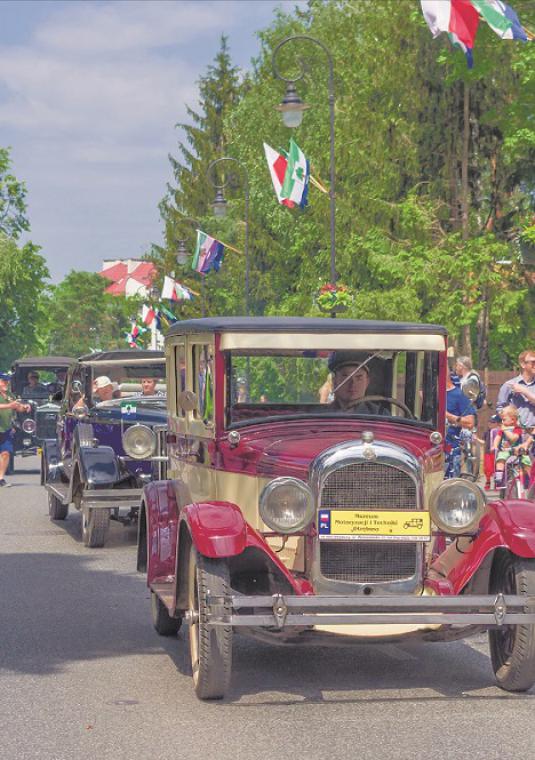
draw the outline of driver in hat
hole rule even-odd
[[[372,401],[358,401],[366,396],[369,383],[370,382],[368,356],[355,351],[336,351],[331,354],[328,361],[328,368],[333,374],[333,387],[334,401],[329,405],[331,409],[346,411],[362,414],[381,414],[385,411]]]

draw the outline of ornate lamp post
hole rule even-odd
[[[295,87],[295,83],[302,79],[306,74],[304,62],[300,60],[300,70],[298,75],[293,78],[284,77],[280,72],[277,66],[277,56],[282,47],[296,41],[306,41],[311,42],[319,46],[325,54],[328,62],[329,71],[328,88],[328,96],[330,120],[330,189],[329,193],[330,201],[330,279],[331,283],[336,284],[337,276],[335,258],[336,251],[335,240],[335,149],[334,106],[335,101],[334,86],[334,72],[332,55],[327,47],[319,40],[308,35],[293,35],[282,40],[273,51],[272,64],[275,77],[287,83],[285,96],[282,102],[275,108],[281,112],[284,125],[294,128],[301,124],[304,111],[311,107],[300,99]]]
[[[227,202],[223,193],[224,188],[228,186],[232,176],[220,183],[216,181],[213,170],[219,165],[225,162],[231,162],[237,165],[240,170],[244,190],[245,210],[245,242],[244,246],[245,260],[245,314],[248,316],[250,312],[250,270],[249,247],[249,178],[247,170],[242,162],[232,157],[225,156],[212,161],[209,165],[207,171],[207,176],[210,182],[216,191],[215,198],[212,205],[214,211],[214,215],[221,218],[225,216],[227,211]]]

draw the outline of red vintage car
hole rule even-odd
[[[441,326],[387,322],[292,318],[224,318],[183,321],[172,327],[166,339],[168,397],[167,478],[145,486],[139,521],[138,570],[147,571],[155,629],[162,635],[174,635],[186,619],[194,685],[199,698],[223,698],[229,686],[234,631],[280,643],[385,641],[413,637],[442,642],[488,629],[492,662],[498,685],[513,692],[529,689],[535,681],[535,511],[528,501],[486,503],[484,492],[470,480],[443,480],[447,334]]]

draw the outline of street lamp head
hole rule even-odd
[[[159,288],[155,285],[151,285],[153,286],[150,289],[150,296],[153,301],[159,301],[160,297],[160,292]]]
[[[220,187],[216,192],[215,198],[212,205],[213,207],[214,215],[217,217],[225,217],[227,213],[227,202],[224,197],[223,192]]]
[[[281,112],[282,118],[284,125],[290,128],[298,127],[301,123],[303,118],[303,112],[311,107],[303,102],[297,93],[294,82],[288,82],[286,92],[283,100],[275,109]]]
[[[177,244],[177,253],[176,260],[179,265],[186,265],[189,260],[189,253],[186,246],[185,239],[180,239]]]

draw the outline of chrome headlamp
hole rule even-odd
[[[30,434],[30,435],[34,433],[36,429],[36,422],[31,418],[26,418],[22,423],[22,429],[26,434]]]
[[[136,424],[127,428],[122,435],[122,442],[125,453],[132,458],[141,460],[149,458],[154,454],[156,447],[156,436],[152,429],[144,425]]]
[[[476,531],[486,505],[486,498],[484,493],[475,483],[459,478],[444,481],[431,496],[430,505],[431,518],[440,530],[452,534],[471,533]]]
[[[314,513],[314,503],[311,491],[305,483],[297,479],[289,477],[281,477],[273,480],[265,487],[260,496],[259,511],[263,522],[275,532],[285,534],[295,533],[303,529],[312,520]]]

